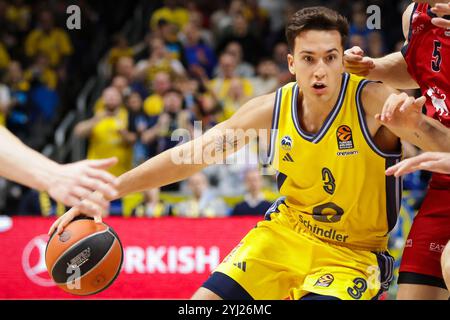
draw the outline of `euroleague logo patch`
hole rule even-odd
[[[281,146],[283,150],[287,151],[291,151],[293,146],[293,142],[291,137],[289,136],[284,136],[281,141]]]
[[[343,125],[338,128],[336,133],[337,137],[338,146],[339,150],[353,149],[354,147],[351,128],[347,125]]]
[[[314,286],[325,287],[329,287],[332,283],[334,280],[334,276],[331,274],[326,274],[322,276],[317,280],[317,281]]]

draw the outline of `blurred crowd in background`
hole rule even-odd
[[[177,129],[184,129],[193,134],[196,121],[200,121],[203,132],[232,116],[239,107],[253,97],[271,92],[294,79],[288,70],[286,57],[288,50],[284,35],[284,28],[287,18],[300,8],[313,5],[326,5],[345,15],[352,25],[347,47],[358,45],[371,57],[379,57],[400,49],[403,44],[401,16],[409,1],[362,1],[336,0],[332,1],[242,0],[215,1],[203,0],[128,1],[100,2],[77,1],[81,14],[81,30],[68,30],[66,25],[68,1],[48,1],[0,0],[0,125],[5,126],[25,143],[38,151],[54,141],[53,132],[69,111],[75,109],[77,98],[88,78],[94,76],[103,78],[105,84],[87,107],[86,113],[71,128],[74,136],[87,142],[85,157],[91,159],[117,156],[120,162],[110,171],[117,176],[179,143],[170,138]],[[219,217],[233,215],[263,215],[278,194],[274,175],[261,175],[262,169],[258,162],[259,147],[255,142],[242,150],[235,158],[234,164],[212,166],[182,182],[112,202],[110,214],[143,217],[179,216],[186,217]],[[0,180],[0,213],[10,215],[39,215],[50,216],[63,214],[66,208],[50,199],[47,193],[31,190]],[[407,202],[413,210],[418,207],[427,178],[427,174],[419,173],[407,177],[406,188],[412,190],[412,197]],[[378,5],[381,10],[381,30],[369,30],[366,25],[368,5]],[[131,33],[123,28],[131,22],[137,24]],[[407,144],[405,154],[414,154],[417,150]]]

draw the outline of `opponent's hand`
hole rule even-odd
[[[359,46],[355,46],[350,49],[345,50],[344,55],[344,64],[346,71],[360,76],[367,76],[371,70],[375,68],[375,64],[372,58],[364,56],[364,52]]]
[[[433,7],[431,9],[432,13],[436,14],[439,17],[433,18],[432,18],[431,22],[435,25],[442,28],[446,29],[450,28],[450,20],[443,18],[443,16],[450,15],[450,2],[446,3],[438,3]]]
[[[101,160],[85,160],[69,164],[61,165],[57,166],[55,172],[52,172],[51,177],[47,182],[46,190],[52,198],[70,207],[79,206],[82,211],[91,212],[91,207],[83,204],[82,200],[88,197],[92,192],[97,191],[109,199],[116,197],[118,193],[116,187],[117,186],[116,177],[103,170],[117,164],[117,158],[110,158]],[[109,202],[102,197],[95,197],[90,200],[104,210],[108,210]]]
[[[417,99],[409,96],[405,93],[398,94],[391,94],[386,101],[383,107],[381,114],[376,114],[375,118],[383,124],[387,126],[410,128],[412,129],[417,128],[420,122],[422,110],[422,107],[427,99],[423,96]]]
[[[407,159],[391,167],[386,170],[386,175],[393,175],[397,177],[419,170],[426,170],[446,174],[450,174],[450,153],[434,152],[425,152],[420,155]]]
[[[66,226],[76,217],[80,215],[84,215],[88,217],[92,217],[96,223],[102,223],[102,216],[106,213],[104,205],[100,206],[98,203],[107,202],[106,211],[109,207],[109,203],[105,200],[100,192],[94,192],[89,194],[86,199],[82,200],[79,206],[73,207],[53,223],[48,232],[48,235],[50,235],[56,230],[57,235],[61,234]]]

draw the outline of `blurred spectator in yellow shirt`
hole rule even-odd
[[[184,67],[180,61],[173,58],[169,52],[168,52],[164,42],[161,38],[157,37],[151,37],[149,41],[151,53],[147,59],[139,61],[136,66],[136,78],[145,82],[149,86],[152,84],[153,80],[157,73],[162,72],[166,72],[172,77],[180,76],[184,76],[186,72]]]
[[[26,4],[24,0],[13,0],[11,4],[8,7],[6,13],[6,17],[9,22],[15,26],[16,30],[20,32],[24,32],[28,30],[30,25],[31,17],[31,10],[30,5]]]
[[[76,125],[74,129],[75,135],[82,138],[89,138],[89,144],[87,156],[88,159],[100,159],[111,156],[118,157],[118,163],[109,169],[109,172],[116,176],[120,175],[131,169],[132,165],[132,143],[134,142],[130,137],[128,130],[128,113],[126,109],[121,108],[122,102],[122,96],[116,88],[112,87],[108,87],[103,92],[102,96],[105,108],[103,111],[98,112],[90,119],[81,122]]]
[[[211,80],[208,86],[210,91],[212,91],[217,98],[221,101],[224,106],[223,113],[219,118],[219,122],[227,119],[244,103],[251,98],[254,94],[253,86],[250,79],[236,76],[236,58],[232,55],[228,53],[223,53],[220,57],[219,62],[219,66],[221,77],[217,77]]]
[[[111,87],[116,88],[121,95],[122,102],[123,101],[127,98],[127,97],[131,91],[131,90],[128,85],[128,81],[125,77],[121,76],[116,76],[112,79],[111,83]],[[103,95],[102,94],[97,100],[94,105],[94,114],[105,111],[105,104]],[[125,109],[125,105],[121,102],[120,108]]]
[[[57,74],[49,65],[49,60],[47,55],[41,53],[36,56],[33,63],[25,72],[24,76],[26,81],[33,83],[37,82],[47,87],[48,89],[55,90],[57,86],[58,82]]]
[[[54,22],[54,17],[52,12],[48,10],[45,10],[39,13],[39,23],[38,27],[31,31],[28,35],[25,42],[25,52],[28,57],[32,59],[41,53],[48,57],[51,67],[60,67],[64,62],[64,58],[71,55],[73,51],[72,45],[68,34],[62,28],[55,27]]]
[[[158,72],[155,76],[152,82],[152,86],[151,88],[152,94],[145,99],[143,108],[145,113],[149,116],[159,116],[163,112],[164,106],[163,96],[165,92],[171,88],[171,82],[170,75],[165,72]]]
[[[151,30],[155,30],[157,26],[159,21],[163,19],[167,21],[176,25],[180,30],[188,23],[189,19],[189,11],[184,8],[185,7],[180,6],[178,0],[165,0],[162,8],[156,10],[153,14],[150,19],[150,26]]]
[[[120,57],[133,57],[134,52],[133,48],[129,46],[127,38],[122,34],[119,34],[115,36],[114,43],[115,41],[114,47],[111,48],[109,52],[108,58],[108,62],[114,69]]]

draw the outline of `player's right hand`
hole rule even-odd
[[[47,183],[46,190],[52,198],[70,207],[78,206],[85,211],[91,211],[82,201],[95,191],[99,192],[107,198],[111,199],[118,195],[116,177],[104,170],[117,163],[117,158],[110,158],[99,160],[85,160],[63,165],[58,165]],[[108,210],[109,202],[99,197],[95,197],[90,200],[97,206],[99,206],[104,210]]]
[[[375,68],[375,64],[372,58],[364,56],[364,52],[359,46],[355,46],[351,48],[344,51],[344,66],[347,72],[355,74],[359,76],[365,76],[369,75],[370,71]]]
[[[102,217],[106,212],[109,207],[109,202],[106,201],[101,193],[96,191],[92,193],[85,199],[81,201],[80,205],[72,208],[54,222],[48,231],[48,235],[50,235],[56,230],[57,235],[61,234],[66,226],[77,216],[82,215],[93,218],[96,223],[102,223]],[[101,202],[106,202],[108,205],[105,211],[105,207],[97,204]]]
[[[397,177],[419,170],[426,170],[446,174],[450,174],[450,153],[436,152],[425,152],[418,156],[404,160],[401,162],[391,167],[386,170],[386,175],[393,175]]]

